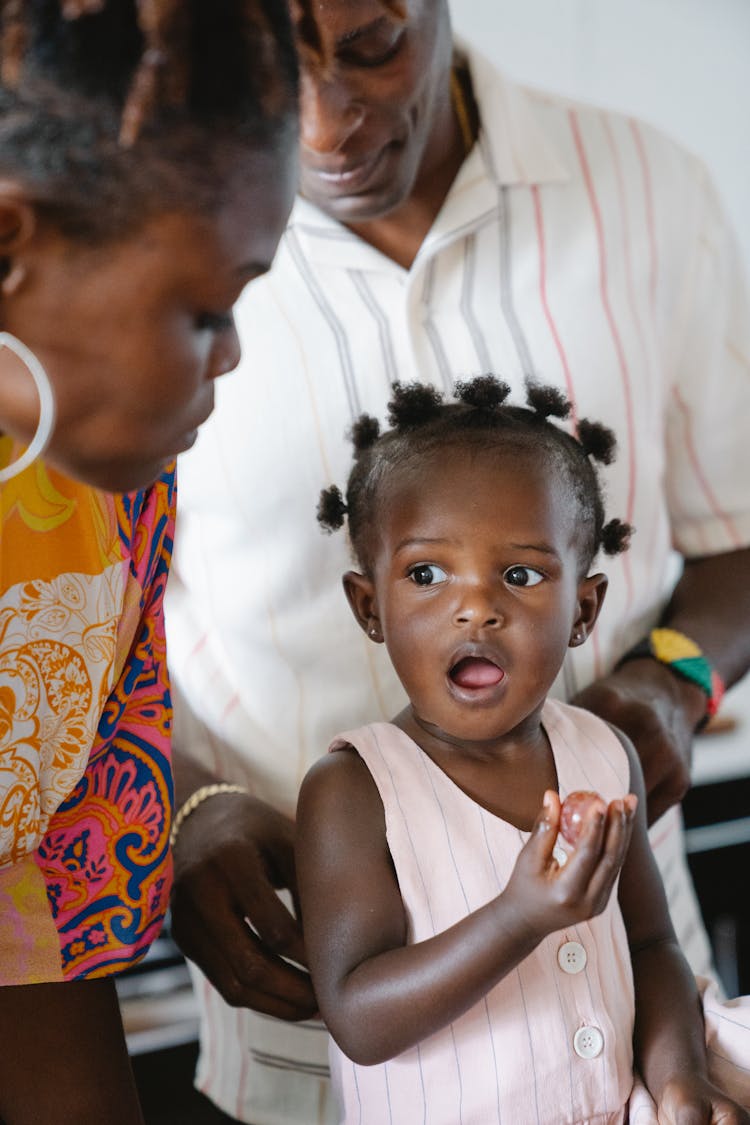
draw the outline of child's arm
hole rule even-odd
[[[658,1107],[660,1122],[681,1121],[680,1108],[689,1114],[683,1119],[698,1122],[750,1122],[750,1118],[709,1082],[701,1004],[693,975],[677,942],[668,912],[664,890],[647,836],[645,789],[639,760],[630,740],[617,730],[630,759],[630,788],[639,798],[631,843],[621,874],[618,894],[630,945],[635,987],[635,1064]]]
[[[559,819],[559,799],[551,793],[503,893],[440,935],[406,947],[406,918],[386,840],[383,806],[373,779],[355,752],[348,750],[328,755],[314,766],[303,783],[298,809],[297,868],[307,954],[320,1010],[334,1038],[349,1057],[365,1065],[380,1062],[411,1047],[463,1013],[524,958],[549,933],[599,913],[605,907],[626,852],[632,819],[621,801],[589,818],[575,853],[561,870],[552,856]]]

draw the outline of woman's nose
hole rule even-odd
[[[215,338],[211,352],[209,363],[208,379],[213,380],[233,370],[239,363],[241,356],[241,345],[234,321],[232,321],[232,325],[219,333]]]
[[[364,116],[364,110],[352,97],[345,83],[339,79],[325,78],[318,74],[304,71],[301,78],[300,101],[300,141],[302,149],[320,156],[337,153],[359,126]]]

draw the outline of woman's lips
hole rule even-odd
[[[469,656],[461,659],[450,669],[450,678],[458,686],[464,689],[475,690],[497,686],[505,677],[504,670],[487,658]]]

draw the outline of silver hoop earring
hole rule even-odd
[[[0,335],[0,347],[6,347],[16,355],[25,365],[33,378],[39,399],[39,417],[37,427],[29,445],[24,452],[16,461],[0,470],[0,483],[4,483],[22,473],[46,448],[53,432],[55,417],[55,404],[54,395],[48,375],[36,355],[24,344],[10,333],[2,331]]]

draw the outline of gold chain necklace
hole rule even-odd
[[[451,97],[453,108],[459,123],[465,154],[469,153],[474,144],[475,134],[464,88],[455,66],[450,73],[450,79]]]

